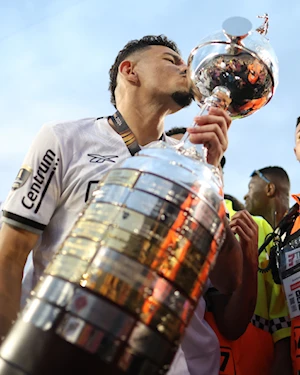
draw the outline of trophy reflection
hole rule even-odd
[[[214,89],[218,87],[225,87],[228,91],[228,110],[230,114],[234,119],[249,116],[261,108],[269,102],[273,95],[278,82],[278,64],[276,56],[268,41],[264,35],[267,31],[267,27],[265,26],[253,31],[251,23],[246,19],[239,17],[234,17],[227,20],[223,23],[223,31],[218,33],[203,40],[191,53],[188,60],[188,65],[190,66],[192,79],[199,91],[198,102],[202,108],[212,95]],[[268,16],[266,14],[264,26],[268,21]]]
[[[262,26],[253,31],[251,21],[241,17],[233,17],[226,20],[221,31],[202,40],[199,45],[192,50],[188,59],[188,64],[192,81],[194,86],[194,97],[201,110],[199,115],[203,114],[211,105],[227,110],[233,119],[243,118],[252,114],[267,104],[273,96],[278,83],[278,61],[273,49],[265,36],[268,32],[269,18],[266,14],[258,18],[265,18]],[[177,147],[191,150],[192,146],[188,141],[189,134],[186,133]],[[206,147],[196,147],[201,160],[206,162]]]
[[[0,375],[11,375],[96,374],[94,373],[145,375],[166,374],[195,309],[224,239],[226,217],[221,182],[216,168],[208,165],[198,152],[184,140],[180,147],[172,147],[162,141],[142,150],[134,157],[128,159],[108,172],[99,185],[89,203],[80,215],[73,228],[45,272],[0,350]],[[189,65],[195,88],[195,97],[203,111],[212,104],[227,108],[233,118],[245,117],[257,111],[271,99],[277,83],[277,61],[268,41],[259,31],[252,31],[250,21],[236,17],[225,21],[222,32],[207,38],[193,50],[189,58]]]

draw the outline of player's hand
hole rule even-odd
[[[208,149],[207,162],[213,165],[218,166],[222,157],[228,146],[228,137],[227,133],[232,121],[231,118],[227,112],[219,108],[212,107],[209,111],[208,115],[205,115],[197,117],[194,120],[197,125],[194,127],[186,129],[190,134],[189,140],[193,143],[198,144],[202,144]]]

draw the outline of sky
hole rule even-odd
[[[150,1],[117,0],[113,1],[94,0],[0,0],[0,114],[0,202],[5,199],[34,137],[42,125],[50,121],[75,120],[80,118],[105,116],[113,113],[108,87],[108,72],[118,52],[129,40],[137,39],[149,34],[164,34],[177,43],[186,61],[193,48],[205,37],[221,29],[224,20],[233,16],[247,17],[256,29],[261,23],[257,16],[268,12],[270,19],[268,38],[279,59],[279,84],[274,96],[268,105],[249,117],[234,121],[229,131],[229,146],[226,152],[225,181],[225,191],[241,200],[247,191],[249,176],[253,170],[272,165],[282,166],[290,176],[292,193],[300,193],[300,167],[293,153],[296,118],[300,115],[298,91],[300,76],[298,71],[300,51],[299,36],[300,4],[298,0],[281,2],[273,0],[231,1],[156,0]],[[199,109],[194,105],[168,117],[166,123],[167,130],[174,126],[190,126]]]

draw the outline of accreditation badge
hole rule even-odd
[[[289,245],[287,245],[282,249],[280,257],[281,262],[279,271],[282,279],[284,289],[289,310],[290,317],[293,318],[300,316],[300,247],[295,248]]]

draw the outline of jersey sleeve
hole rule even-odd
[[[62,156],[60,144],[52,126],[49,124],[43,126],[37,135],[30,148],[24,160],[20,170],[12,186],[12,188],[3,206],[3,221],[11,225],[25,229],[38,234],[42,232],[48,223],[56,207],[60,197],[62,188]]]

